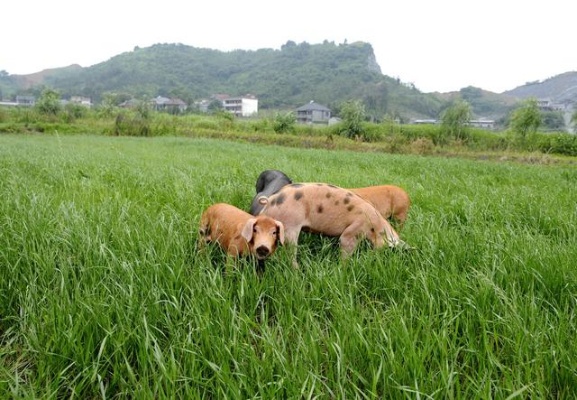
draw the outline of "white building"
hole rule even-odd
[[[251,95],[236,97],[229,97],[222,99],[222,104],[224,109],[229,112],[233,113],[236,117],[249,117],[253,115],[258,113],[258,99]]]

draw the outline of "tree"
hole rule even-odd
[[[98,108],[99,115],[106,117],[110,117],[114,115],[117,110],[118,103],[117,100],[117,95],[112,93],[104,93],[102,100]]]
[[[470,104],[466,101],[462,100],[457,100],[442,113],[441,121],[442,119],[441,130],[443,136],[451,136],[457,139],[466,139],[468,136],[468,125],[470,121],[472,113]]]
[[[540,126],[542,121],[540,112],[536,98],[530,98],[522,103],[521,106],[513,111],[510,124],[510,128],[519,135],[521,139],[525,139],[529,133],[535,133]]]
[[[468,86],[468,87],[463,88],[459,91],[461,98],[470,103],[472,103],[474,100],[479,99],[483,97],[483,90],[472,86]]]
[[[573,125],[573,130],[576,134],[577,132],[577,108],[573,113],[571,117],[571,122]]]
[[[362,122],[365,120],[366,113],[365,108],[362,102],[358,100],[353,101],[349,100],[342,104],[340,111],[340,116],[342,120],[341,125],[341,134],[347,137],[352,138],[356,136],[361,136],[363,132]]]
[[[295,42],[291,40],[288,40],[285,44],[281,46],[281,50],[286,50],[291,48],[295,48],[297,46]]]
[[[565,121],[562,112],[558,111],[545,111],[541,113],[541,117],[542,127],[551,130],[564,130],[565,126]]]
[[[60,102],[60,97],[59,93],[52,89],[44,89],[41,95],[35,105],[36,109],[42,114],[55,115],[61,110],[62,106]]]
[[[211,101],[207,107],[207,109],[209,112],[214,114],[220,112],[224,109],[222,102],[222,101],[215,99]]]

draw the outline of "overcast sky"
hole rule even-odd
[[[251,50],[262,48],[278,49],[289,40],[299,43],[319,44],[326,40],[339,44],[345,42],[365,41],[372,45],[383,74],[411,83],[424,92],[444,92],[457,90],[470,85],[499,93],[536,80],[543,80],[561,73],[577,70],[575,15],[571,0],[528,1],[524,2],[501,0],[401,0],[393,1],[359,0],[342,2],[317,0],[267,1],[263,0],[139,1],[26,0],[22,1],[3,1],[0,11],[0,69],[12,74],[27,74],[50,68],[79,64],[86,67],[105,61],[118,54],[159,43],[176,43],[225,51],[238,49]]]

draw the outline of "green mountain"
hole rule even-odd
[[[9,75],[0,77],[0,88],[4,97],[20,94],[38,94],[44,86],[58,90],[64,98],[71,96],[87,96],[98,102],[106,92],[138,97],[145,96],[175,96],[189,102],[221,93],[236,95],[253,94],[259,98],[259,109],[293,109],[312,100],[333,108],[348,100],[362,100],[368,112],[378,118],[386,114],[407,117],[437,117],[445,102],[436,95],[423,93],[412,86],[382,74],[371,45],[363,42],[336,45],[333,41],[312,45],[305,42],[298,44],[289,40],[280,50],[264,49],[253,51],[238,50],[227,52],[178,44],[159,44],[123,53],[101,63],[85,68],[77,66],[48,70],[29,75]]]

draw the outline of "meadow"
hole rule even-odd
[[[1,134],[0,143],[0,398],[137,398],[141,399],[260,398],[381,398],[484,399],[543,398],[577,398],[577,262],[577,169],[571,163],[545,165],[323,149],[306,149],[205,138],[34,134]],[[258,174],[269,167],[282,170],[297,182],[329,182],[346,188],[391,183],[407,189],[413,204],[401,236],[414,250],[373,249],[363,243],[349,260],[341,261],[335,239],[303,234],[299,251],[300,269],[292,269],[288,252],[281,249],[268,262],[262,276],[245,260],[231,274],[222,274],[223,253],[213,247],[200,251],[196,244],[199,215],[210,204],[223,201],[248,210]]]

